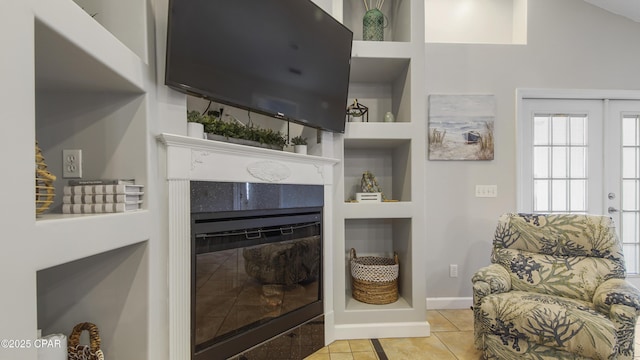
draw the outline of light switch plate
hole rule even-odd
[[[475,192],[476,197],[497,197],[497,185],[476,185]]]

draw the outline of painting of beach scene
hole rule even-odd
[[[494,139],[495,95],[429,95],[429,124],[428,129],[429,151],[428,160],[494,160]]]

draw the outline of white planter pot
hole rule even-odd
[[[201,139],[205,138],[204,137],[204,128],[203,124],[194,122],[188,122],[187,125],[187,134],[189,137],[193,137]]]
[[[307,145],[294,145],[294,152],[296,153],[303,154],[307,154]]]

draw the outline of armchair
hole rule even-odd
[[[612,220],[605,216],[565,214],[551,215],[505,214],[500,217],[493,241],[491,264],[477,271],[473,277],[474,342],[476,348],[482,349],[486,359],[634,359],[634,331],[637,318],[640,314],[640,291],[625,280],[626,274],[621,244],[615,232]]]

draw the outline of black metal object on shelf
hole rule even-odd
[[[353,122],[355,118],[361,118],[360,122],[364,121],[365,122],[369,122],[368,113],[368,107],[358,102],[355,98],[353,104],[349,105],[346,110],[347,118],[347,122]]]

